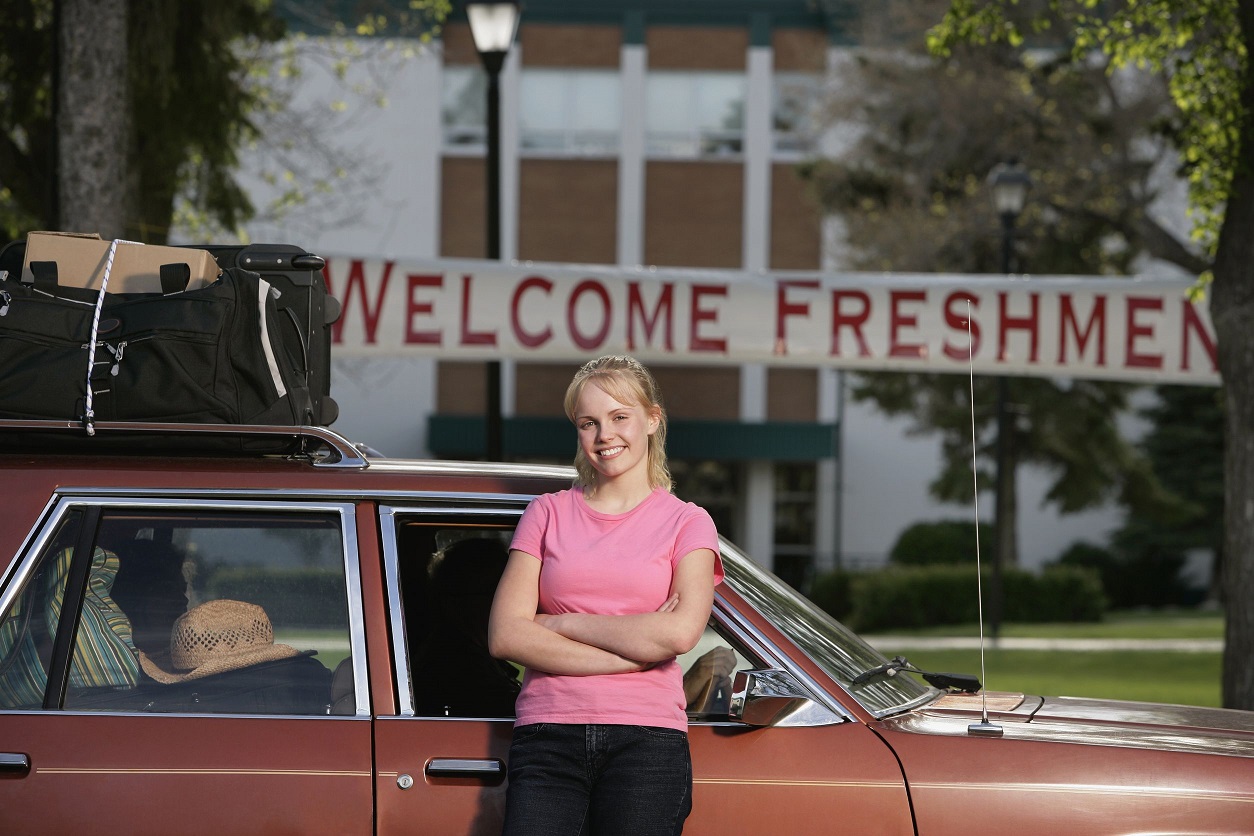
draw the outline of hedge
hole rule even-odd
[[[815,580],[811,593],[812,601],[854,630],[865,631],[918,628],[950,624],[972,624],[978,620],[979,604],[974,566],[951,566],[894,567],[876,572],[853,574],[838,572],[828,573]],[[1052,565],[1038,575],[1021,569],[1003,569],[1003,622],[1028,623],[1098,621],[1107,606],[1098,574],[1088,569]],[[985,619],[989,614],[991,583],[988,568],[984,573]]]

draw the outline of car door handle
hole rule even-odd
[[[30,772],[30,760],[28,755],[20,753],[0,753],[0,777],[25,777]]]
[[[506,767],[501,759],[469,759],[447,758],[433,758],[426,766],[425,771],[428,776],[435,777],[458,777],[491,778],[503,777]]]

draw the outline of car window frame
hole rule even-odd
[[[279,500],[267,495],[257,495],[246,498],[223,497],[220,491],[209,495],[193,492],[151,494],[131,492],[122,493],[117,490],[67,489],[54,495],[26,539],[4,580],[0,600],[0,613],[8,612],[15,597],[27,582],[36,562],[63,519],[75,509],[81,509],[88,524],[93,512],[101,515],[115,509],[177,511],[314,513],[339,515],[350,647],[353,661],[355,708],[353,715],[326,715],[336,719],[372,716],[367,669],[365,628],[355,503],[341,500]],[[135,713],[128,711],[84,711],[62,707],[63,698],[55,708],[27,709],[22,712],[73,714],[116,715]],[[78,589],[73,608],[64,608],[59,632],[66,619],[65,611],[78,608],[83,592]],[[59,671],[57,687],[64,690],[65,678]],[[197,717],[234,717],[230,714],[204,714]],[[91,534],[92,547],[96,546],[97,532]]]
[[[383,554],[384,572],[392,653],[394,685],[397,698],[397,716],[408,718],[466,720],[461,718],[426,717],[415,712],[413,675],[400,579],[399,552],[396,533],[398,516],[428,518],[434,523],[443,518],[469,517],[510,519],[516,524],[533,496],[484,496],[475,497],[475,504],[469,504],[464,497],[452,503],[379,503],[378,518]]]

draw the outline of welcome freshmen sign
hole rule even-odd
[[[976,374],[1056,376],[1215,385],[1219,382],[1214,331],[1205,302],[1189,301],[1190,281],[1135,278],[926,274],[758,273],[445,260],[401,261],[329,257],[325,272],[328,286],[344,307],[334,331],[336,355],[421,354],[456,360],[513,358],[536,361],[579,361],[604,353],[629,353],[651,363],[788,365],[855,369],[967,373],[969,362]]]

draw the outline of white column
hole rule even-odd
[[[847,267],[849,245],[846,225],[839,215],[829,214],[824,216],[821,227],[821,267],[824,272],[835,272]],[[853,123],[830,121],[826,129],[818,138],[818,147],[822,156],[828,158],[839,158],[849,151],[858,140],[863,129]],[[848,47],[829,46],[826,53],[826,77],[824,86],[833,88],[844,83],[844,78],[856,78],[857,71],[853,64],[856,59],[855,51]]]
[[[517,364],[516,358],[507,358],[503,357],[500,361],[501,367],[501,413],[503,418],[509,418],[514,416],[516,412],[517,382],[516,380]]]
[[[622,109],[620,137],[617,219],[617,261],[621,266],[636,266],[644,262],[643,245],[644,202],[647,47],[641,44],[624,44],[621,48],[620,67],[621,103]]]
[[[520,195],[520,124],[519,111],[522,52],[522,44],[516,43],[507,56],[499,79],[500,89],[500,163],[501,257],[502,262],[516,261],[518,254]]]
[[[772,100],[773,51],[770,47],[750,46],[747,56],[746,91],[744,114],[744,199],[742,217],[742,267],[748,271],[763,272],[769,267],[771,208]],[[774,566],[774,466],[771,460],[752,460],[745,463],[745,521],[744,546],[753,559],[769,569]],[[759,363],[741,366],[741,422],[762,423],[767,419],[768,380],[766,367]]]
[[[742,264],[745,269],[752,271],[765,271],[769,265],[771,214],[771,173],[773,109],[773,51],[771,47],[753,46],[748,49],[747,62],[746,96],[744,111],[744,184]]]
[[[748,460],[744,464],[745,490],[742,499],[744,511],[744,529],[741,544],[755,561],[768,568],[773,568],[774,544],[774,489],[773,462],[769,460]],[[767,417],[768,369],[762,364],[745,364],[740,367],[740,419],[742,423],[764,423]]]
[[[429,115],[440,111],[442,104],[443,76],[442,43],[440,48],[423,49],[415,60],[415,85],[421,100],[419,117],[412,121],[412,142],[409,150],[407,167],[411,167],[413,184],[405,199],[414,206],[414,225],[407,236],[413,247],[405,253],[421,258],[433,258],[439,255],[443,130],[442,121]]]
[[[843,525],[842,495],[843,457],[839,442],[843,435],[842,394],[843,374],[835,369],[825,368],[818,370],[818,421],[825,424],[836,423],[838,427],[836,458],[822,459],[817,464],[817,475],[815,520],[816,572],[821,573],[835,568],[841,549],[841,533]]]

